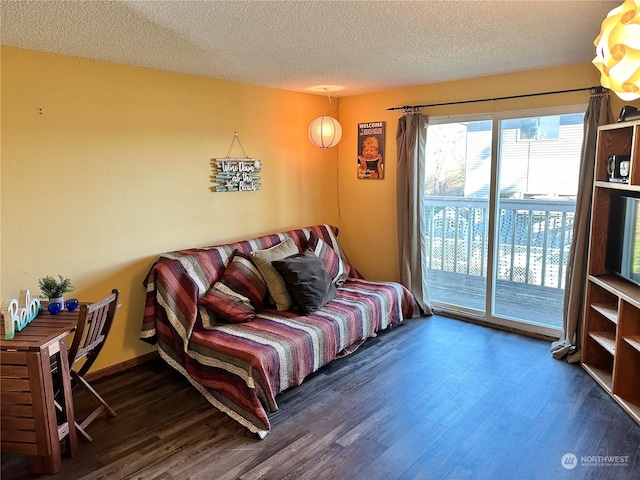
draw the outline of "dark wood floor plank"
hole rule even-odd
[[[62,470],[50,480],[103,479],[185,480],[346,480],[459,480],[581,480],[586,479],[635,480],[640,477],[640,427],[578,366],[551,358],[547,342],[442,317],[437,316],[411,320],[368,341],[352,355],[329,364],[277,398],[280,410],[270,416],[272,432],[260,441],[227,416],[216,410],[180,375],[160,360],[137,366],[124,373],[97,381],[96,387],[118,413],[116,417],[101,416],[88,428],[95,442],[80,442],[77,456],[63,459]],[[2,480],[25,480],[33,478],[28,457],[2,454]],[[629,459],[626,465],[610,466],[583,465],[582,459],[615,454]],[[578,465],[572,471],[561,466],[563,454],[576,454]],[[92,406],[81,391],[76,398],[76,412],[84,412]]]
[[[373,479],[382,479],[397,478],[400,472],[404,471],[408,465],[412,465],[427,451],[440,441],[442,437],[449,429],[444,426],[427,419],[425,419],[405,429],[405,433],[397,438],[396,442],[391,445],[371,462],[361,466],[362,478]]]

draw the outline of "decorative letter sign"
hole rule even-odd
[[[227,192],[250,191],[261,190],[262,186],[260,182],[260,178],[258,174],[261,170],[262,165],[259,159],[243,158],[219,158],[212,161],[212,165],[215,165],[214,172],[211,179],[217,184],[214,191],[221,192]]]
[[[31,299],[29,290],[21,290],[19,300],[14,299],[5,301],[2,306],[2,314],[4,318],[5,339],[11,339],[15,336],[15,331],[20,331],[37,316],[41,308],[41,304],[39,298]]]

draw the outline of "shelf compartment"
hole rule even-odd
[[[583,364],[583,368],[611,395],[613,382],[612,375],[611,371],[600,368],[593,365]]]
[[[619,313],[620,323],[618,332],[621,338],[629,338],[633,337],[640,338],[640,310],[632,304],[623,300],[620,303]]]
[[[618,322],[618,313],[616,304],[593,303],[590,308],[592,308],[603,316],[608,319],[615,324],[619,323]]]
[[[589,307],[585,312],[585,329],[589,332],[608,332],[615,337],[619,316],[619,297],[609,290],[600,284],[599,277],[595,277],[589,276],[587,295],[587,300]]]
[[[602,126],[598,128],[596,153],[595,174],[594,179],[597,181],[605,181],[608,179],[607,166],[607,160],[609,156],[615,154],[624,155],[628,155],[632,153],[632,142],[634,129],[634,125],[630,123],[628,124],[612,124],[609,126]]]
[[[608,352],[612,355],[616,354],[615,353],[615,332],[601,331],[593,331],[589,332],[589,338],[591,338],[601,346]]]
[[[599,286],[615,295],[619,296],[636,308],[640,309],[640,287],[629,282],[613,274],[606,274],[602,275],[590,275],[588,276],[590,282]]]
[[[639,352],[640,352],[640,335],[635,335],[637,336],[633,336],[623,337],[623,340]]]
[[[613,384],[614,356],[615,348],[615,333],[611,332],[590,332],[585,338],[585,342],[582,347],[582,364],[597,374],[599,382],[608,385],[608,390],[612,392]]]

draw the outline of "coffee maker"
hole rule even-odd
[[[608,179],[610,182],[623,183],[629,183],[630,163],[630,155],[612,155],[608,157],[607,171],[608,173]]]

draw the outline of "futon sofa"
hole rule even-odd
[[[145,280],[146,300],[140,339],[157,345],[160,356],[187,379],[211,404],[262,438],[270,431],[268,413],[278,410],[276,399],[278,394],[301,383],[308,375],[335,359],[352,352],[368,338],[376,336],[376,332],[413,316],[415,301],[411,293],[399,283],[365,280],[349,261],[337,240],[338,229],[328,225],[316,225],[229,244],[164,253],[153,264]]]

